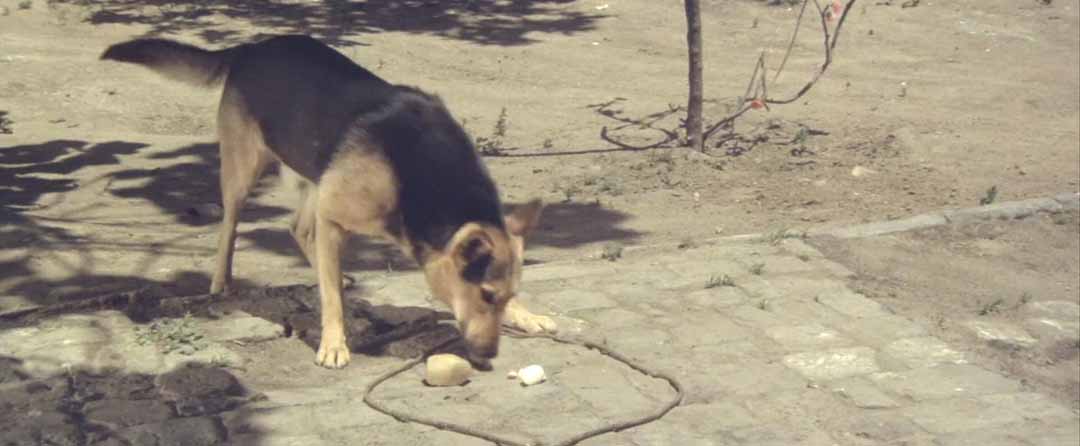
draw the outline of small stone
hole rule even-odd
[[[855,177],[861,177],[876,173],[876,171],[862,166],[856,166],[851,170],[851,175]]]
[[[992,321],[974,319],[967,321],[964,325],[972,331],[981,339],[987,341],[992,345],[1003,346],[1013,348],[1027,348],[1037,344],[1038,341],[1021,328],[1010,324]]]
[[[457,386],[465,384],[474,373],[472,366],[468,361],[454,354],[437,354],[428,357],[426,361],[425,381],[428,385],[435,386]]]
[[[547,379],[545,372],[542,366],[538,365],[530,365],[519,370],[517,374],[519,381],[525,386],[529,386],[541,383]]]

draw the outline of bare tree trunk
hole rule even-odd
[[[689,69],[689,92],[687,118],[686,124],[688,137],[691,148],[698,151],[704,151],[702,110],[703,86],[702,45],[700,11],[700,0],[684,0],[687,20],[687,34]]]

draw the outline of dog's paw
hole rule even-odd
[[[527,312],[516,312],[508,318],[509,325],[527,333],[532,334],[544,333],[553,334],[557,333],[557,324],[552,318]]]
[[[331,340],[323,338],[321,341],[316,357],[316,364],[323,367],[337,369],[344,367],[350,362],[350,352],[344,339],[337,339]]]

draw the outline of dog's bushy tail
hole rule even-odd
[[[111,60],[142,65],[170,79],[202,87],[212,87],[223,81],[228,72],[234,54],[239,47],[213,51],[166,39],[137,39],[110,46],[101,56],[101,60]]]

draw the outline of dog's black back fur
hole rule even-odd
[[[232,61],[225,88],[239,92],[249,113],[259,125],[266,143],[288,166],[307,179],[316,182],[325,170],[348,127],[359,114],[385,107],[391,98],[391,85],[354,63],[343,55],[314,39],[304,36],[281,36],[239,48]]]
[[[113,45],[102,57],[149,66],[144,60],[154,60],[158,71],[212,71],[205,77],[194,76],[198,84],[206,84],[227,65],[226,89],[240,93],[244,107],[257,123],[268,147],[291,169],[317,184],[338,150],[378,150],[389,161],[400,186],[396,194],[403,228],[387,225],[391,233],[413,239],[417,257],[423,255],[423,244],[441,250],[459,227],[471,221],[503,227],[502,211],[496,188],[469,137],[438,98],[408,86],[390,84],[323,43],[306,36],[283,36],[214,53],[172,41],[149,39]],[[365,146],[359,140],[365,139],[372,144]]]
[[[438,98],[411,87],[391,85],[323,43],[307,36],[287,35],[217,51],[211,51],[163,39],[141,39],[112,45],[101,58],[144,65],[172,78],[208,87],[225,75],[225,90],[238,93],[246,110],[259,126],[266,144],[288,167],[317,184],[339,150],[378,150],[387,159],[399,183],[398,200],[402,229],[391,222],[388,227],[392,234],[410,238],[420,257],[426,246],[441,250],[456,230],[469,221],[505,227],[497,190],[468,136]]]
[[[468,222],[488,223],[500,228],[504,226],[497,190],[468,136],[439,100],[411,87],[395,86],[385,109],[361,117],[360,123],[388,159],[399,181],[399,205],[408,234],[440,250],[460,226]]]

